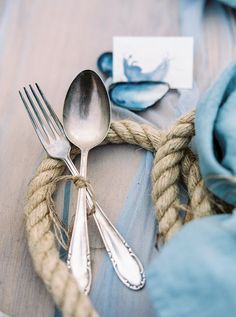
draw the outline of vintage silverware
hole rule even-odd
[[[89,150],[102,142],[107,135],[110,125],[110,104],[106,90],[101,80],[95,72],[88,70],[84,70],[74,79],[69,88],[65,99],[63,111],[63,124],[65,133],[70,142],[81,149],[80,171],[80,175],[85,178],[87,177],[87,159]],[[81,282],[83,288],[87,289],[90,284],[91,280],[90,254],[87,224],[86,188],[80,188],[79,194],[71,240],[68,255],[68,262],[72,270],[81,271],[81,273],[78,277]]]
[[[62,126],[58,118],[48,102],[37,84],[36,85],[36,89],[30,85],[30,92],[24,87],[24,96],[20,91],[19,93],[30,118],[34,128],[44,148],[51,157],[63,160],[72,174],[73,175],[78,176],[79,174],[70,157],[71,146],[67,139]],[[113,266],[120,280],[130,289],[137,290],[141,289],[145,283],[145,276],[142,264],[121,235],[112,224],[108,218],[104,213],[98,203],[96,203],[96,210],[93,215],[96,223]],[[92,202],[91,193],[88,189],[87,194],[87,202],[89,207],[92,208],[93,203]],[[80,286],[77,274],[73,272]]]

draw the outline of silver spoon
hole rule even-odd
[[[87,166],[87,159],[89,150],[103,141],[107,134],[110,126],[110,104],[106,89],[100,77],[94,72],[90,70],[85,70],[76,77],[69,88],[65,100],[63,112],[63,121],[65,133],[70,141],[75,145],[81,149],[81,156],[80,175],[86,178]],[[96,202],[96,210],[93,215],[96,223],[113,266],[118,276],[125,285],[133,290],[137,290],[143,287],[145,283],[145,277],[142,265],[130,248],[124,239],[118,232],[109,220],[100,207]],[[91,283],[91,265],[88,236],[86,206],[86,196],[89,208],[92,207],[91,193],[87,192],[87,195],[85,189],[80,189],[79,194],[77,208],[73,231],[68,256],[68,262],[74,274],[78,279],[80,286],[88,293]],[[79,175],[74,172],[72,170],[73,175]]]

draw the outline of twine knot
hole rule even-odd
[[[95,196],[94,191],[90,182],[82,176],[77,176],[66,175],[62,176],[59,176],[52,180],[46,194],[46,203],[48,207],[48,211],[53,223],[53,227],[55,235],[57,241],[63,249],[68,250],[70,240],[73,228],[74,218],[75,214],[72,217],[71,223],[68,228],[63,222],[58,215],[53,198],[53,194],[55,190],[58,183],[70,180],[72,181],[77,189],[85,188],[89,190],[91,194],[92,204],[92,208],[87,207],[87,217],[91,216],[96,210],[96,200]]]
[[[89,180],[86,179],[81,176],[74,176],[73,179],[75,185],[77,189],[85,187],[89,190],[91,194],[92,204],[92,208],[88,208],[87,206],[87,215],[90,216],[94,213],[95,213],[96,209],[96,200],[95,193],[91,184]]]

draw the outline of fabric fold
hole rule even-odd
[[[236,61],[228,67],[214,84],[201,99],[197,107],[195,124],[196,132],[196,143],[201,173],[210,191],[220,198],[231,204],[236,204],[236,159],[235,161],[236,153]]]
[[[184,226],[166,246],[162,250],[150,266],[147,275],[148,282],[147,285],[156,312],[156,316],[161,317],[212,317],[235,316],[236,306],[235,296],[236,282],[236,269],[235,265],[236,257],[235,247],[236,241],[236,213],[232,215],[225,214],[213,216],[193,221]]]

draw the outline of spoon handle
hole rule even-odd
[[[76,278],[81,289],[87,295],[90,289],[92,278],[90,253],[88,233],[87,220],[87,216],[86,189],[81,187],[78,192],[78,197],[75,218],[68,254],[67,260],[67,264]],[[87,154],[89,153],[85,152],[81,152],[81,162],[80,175],[86,178],[87,160]],[[75,173],[78,175],[77,170]]]
[[[137,257],[133,252],[125,240],[113,225],[108,218],[104,213],[101,207],[96,202],[96,210],[93,214],[94,218],[104,243],[106,249],[112,264],[117,275],[122,282],[129,288],[133,290],[139,290],[144,286],[145,282],[145,275],[143,267],[140,261]],[[87,193],[87,202],[90,209],[92,205],[91,193],[88,188]]]

